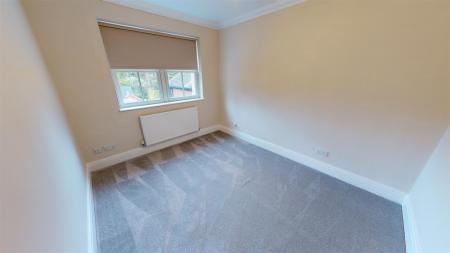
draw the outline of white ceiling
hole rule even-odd
[[[169,17],[212,28],[217,29],[225,28],[275,11],[297,4],[304,2],[306,0],[105,0],[105,1],[137,9],[156,14]]]

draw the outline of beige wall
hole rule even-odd
[[[88,251],[87,206],[87,182],[82,163],[79,158],[53,85],[19,3],[15,0],[0,0],[0,7],[0,162],[0,252],[77,252],[84,253]]]
[[[363,176],[407,192],[449,121],[449,73],[448,52],[450,24],[449,1],[395,0],[370,1],[366,0],[314,0],[220,31],[220,39],[218,31],[96,0],[80,0],[46,1],[24,0],[24,5],[35,33],[85,162],[91,161],[138,147],[142,138],[137,116],[194,105],[199,107],[201,128],[222,122],[229,125],[233,122],[238,123],[238,129],[296,151],[320,159],[315,153],[316,148],[328,149],[332,154],[325,161]],[[119,112],[115,92],[103,46],[96,22],[96,18],[153,28],[200,37],[200,49],[203,73],[205,101],[124,112]],[[92,148],[114,143],[117,149],[100,155],[93,155]]]
[[[24,0],[25,9],[46,61],[51,75],[54,80],[76,140],[85,162],[96,160],[117,153],[139,147],[142,136],[138,121],[138,116],[163,111],[195,105],[199,108],[200,127],[205,127],[217,124],[220,120],[221,103],[220,98],[218,67],[218,31],[108,3],[98,0],[52,0],[48,1]],[[119,112],[115,91],[101,37],[96,22],[96,18],[105,19],[116,22],[141,26],[200,37],[200,51],[203,70],[204,101],[147,109]],[[116,150],[100,155],[94,155],[92,149],[106,144],[116,144]]]
[[[416,225],[418,252],[450,252],[450,158],[450,127],[449,127],[431,156],[422,172],[417,179],[409,194],[410,207],[412,210],[410,219],[414,219],[413,224]]]
[[[225,109],[223,120],[226,124],[237,123],[239,130],[329,163],[403,191],[407,193],[448,124],[450,108],[448,70],[448,49],[450,26],[449,1],[397,0],[311,0],[305,3],[223,30],[220,34],[221,54],[221,71]],[[317,147],[329,150],[332,156],[324,159],[314,154]]]

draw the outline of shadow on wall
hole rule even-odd
[[[2,84],[14,84],[5,89],[1,89],[0,107],[2,120],[1,143],[2,165],[0,169],[0,195],[1,209],[0,230],[0,252],[84,252],[88,251],[87,182],[86,175],[69,130],[55,90],[21,7],[19,0],[0,1],[1,19],[1,72],[0,76]]]

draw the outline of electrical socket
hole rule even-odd
[[[102,149],[105,151],[110,151],[114,149],[115,149],[115,145],[113,144],[108,144],[103,146],[102,145]]]
[[[325,157],[329,157],[330,156],[330,152],[326,150],[322,149],[316,149],[316,153],[321,156]]]
[[[93,148],[93,153],[96,155],[103,153],[103,148]]]
[[[232,122],[233,127],[237,128],[238,126],[237,122],[233,121],[235,122]]]
[[[115,149],[115,145],[113,144],[107,144],[100,147],[94,148],[93,149],[93,153],[96,155],[102,154],[103,152],[107,152],[112,150]]]

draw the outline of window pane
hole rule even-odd
[[[183,90],[182,73],[177,71],[167,71],[168,82],[169,86],[169,97],[174,98],[183,97]]]
[[[144,101],[144,97],[139,83],[138,74],[137,72],[116,72],[116,76],[118,83],[120,91],[122,103],[125,104],[139,103]]]
[[[163,103],[178,100],[188,99],[199,96],[198,83],[198,71],[194,70],[129,70],[123,69],[121,70],[113,70],[113,74],[117,83],[117,92],[122,108],[129,108],[134,106],[138,106]],[[161,79],[160,73],[161,73],[168,78]]]
[[[145,101],[154,101],[161,100],[162,98],[159,79],[157,72],[153,71],[151,72],[139,72],[139,76],[142,88],[143,97]]]
[[[196,95],[196,77],[195,72],[183,72],[183,82],[184,92],[184,96],[192,96]]]

